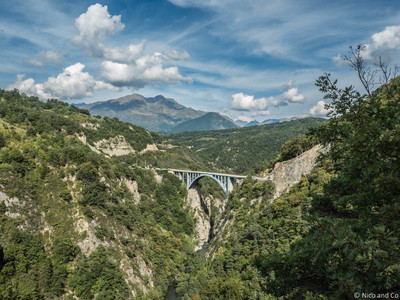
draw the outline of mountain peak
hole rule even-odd
[[[96,102],[85,106],[92,114],[111,117],[111,118],[116,117],[121,120],[146,128],[146,129],[158,132],[165,132],[167,131],[176,125],[185,121],[196,118],[204,114],[204,112],[195,110],[184,106],[180,104],[171,98],[167,98],[162,95],[158,95],[154,97],[146,97],[135,93],[130,95],[124,96],[117,99],[113,99],[106,101]]]

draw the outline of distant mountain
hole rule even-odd
[[[267,119],[263,121],[262,120],[261,124],[271,124],[280,122],[280,119]]]
[[[261,125],[259,124],[261,123],[256,120],[252,120],[254,121],[251,121],[245,125],[243,126],[246,127],[258,125]]]
[[[178,124],[202,116],[205,112],[186,107],[180,104],[171,98],[166,98],[161,95],[147,98],[138,94],[133,94],[116,99],[92,103],[82,107],[90,110],[91,115],[96,115],[107,116],[112,118],[115,117],[123,121],[131,123],[145,128],[152,131],[159,132],[167,132]]]
[[[217,130],[224,129],[237,128],[238,126],[231,120],[226,117],[220,115],[220,114],[213,112],[209,112],[195,119],[189,120],[182,123],[178,125],[171,129],[171,133],[176,133],[188,131],[200,131]]]
[[[235,121],[236,124],[240,127],[247,127],[252,126],[269,124],[286,122],[288,121],[292,121],[298,119],[297,117],[289,117],[291,118],[273,119],[267,119],[261,122],[254,120],[247,123],[239,120]],[[238,125],[237,121],[245,123],[244,125]]]
[[[238,127],[242,127],[248,124],[248,123],[247,121],[239,120],[240,119],[234,121],[234,122]]]

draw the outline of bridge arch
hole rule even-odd
[[[196,176],[187,182],[187,189],[189,189],[200,179],[204,177],[208,177],[214,179],[212,180],[216,181],[226,194],[230,193],[229,192],[229,185],[228,181],[230,181],[230,179],[225,177],[226,176],[218,176],[210,174],[206,174],[202,173],[204,174],[195,174],[198,176]],[[222,178],[223,181],[220,180],[222,179],[217,177],[222,177],[223,179]]]

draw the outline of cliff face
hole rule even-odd
[[[187,199],[187,204],[191,211],[194,212],[194,217],[196,222],[195,229],[195,238],[198,243],[195,247],[196,251],[202,248],[204,244],[209,241],[210,232],[211,228],[209,210],[210,212],[210,200],[209,198],[204,201],[200,194],[199,187],[195,185],[189,189]]]
[[[273,171],[269,175],[271,179],[275,185],[275,191],[274,198],[278,197],[301,179],[305,175],[309,174],[317,165],[317,158],[321,153],[327,151],[321,145],[317,145],[313,147],[313,148],[290,160],[282,162],[278,162],[274,167]]]

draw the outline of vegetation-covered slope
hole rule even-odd
[[[194,254],[192,240],[194,220],[184,203],[186,190],[175,176],[165,173],[156,179],[153,172],[129,167],[116,157],[109,157],[96,150],[96,142],[122,135],[134,154],[145,149],[147,145],[160,143],[162,138],[141,128],[109,118],[100,119],[89,116],[88,112],[55,100],[43,102],[34,97],[28,97],[17,92],[0,90],[0,242],[4,248],[5,257],[15,259],[4,266],[0,273],[0,299],[52,299],[60,297],[86,299],[126,299],[146,293],[149,298],[163,298],[170,283],[183,274]],[[86,142],[81,141],[84,135]]]
[[[259,171],[266,168],[268,162],[276,158],[280,150],[282,144],[289,140],[307,132],[309,128],[323,124],[326,120],[319,118],[306,118],[288,122],[279,123],[223,130],[202,132],[188,132],[176,134],[168,136],[171,141],[191,147],[210,167],[228,172],[243,173],[253,168]]]

